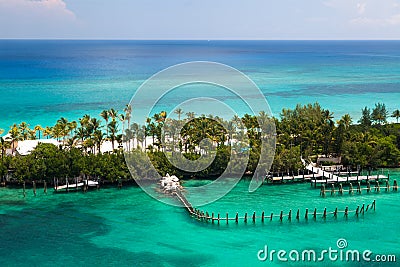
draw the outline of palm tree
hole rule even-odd
[[[195,117],[195,113],[193,112],[187,112],[186,115],[189,120],[196,118]]]
[[[112,121],[115,121],[118,115],[118,111],[117,111],[112,108],[108,111],[109,116],[111,117]]]
[[[40,125],[36,125],[34,128],[34,130],[38,133],[38,137],[40,137],[37,139],[41,139],[41,132],[44,131],[44,127],[43,129]]]
[[[182,113],[183,115],[183,110],[180,108],[177,109],[173,112],[178,115],[178,119],[180,122],[181,118]]]
[[[46,137],[48,140],[51,135],[52,137],[52,127],[46,126],[46,127],[43,131],[43,136],[47,136]]]
[[[125,115],[125,119],[127,122],[128,127],[130,127],[130,123],[132,112],[132,106],[128,104],[127,104],[125,108],[124,109]]]
[[[116,121],[114,120],[112,121],[108,124],[109,133],[109,137],[112,143],[112,149],[114,152],[114,143],[116,139],[116,137],[118,130],[118,125]]]
[[[12,155],[15,151],[16,147],[15,148],[15,143],[20,140],[21,140],[21,134],[19,129],[17,125],[15,123],[12,127],[11,125],[11,130],[9,132],[11,138],[12,146]]]
[[[397,110],[393,111],[392,115],[390,116],[396,118],[397,124],[400,117],[400,110],[399,109],[395,109]]]
[[[62,117],[57,121],[57,125],[56,123],[55,128],[60,128],[58,129],[60,132],[60,136],[63,137],[63,142],[65,142],[65,139],[68,134],[69,134],[68,123],[69,123],[67,119],[63,117]]]
[[[348,114],[346,114],[342,116],[341,120],[346,130],[349,128],[352,122],[352,119],[350,115]]]
[[[25,140],[29,139],[28,138],[29,132],[29,124],[26,123],[26,122],[22,122],[19,124],[19,128],[20,130],[22,135],[22,139]]]
[[[97,147],[99,155],[101,152],[101,145],[104,139],[104,133],[100,130],[96,130],[93,134],[93,141]]]
[[[103,110],[100,114],[101,117],[105,120],[106,124],[107,127],[108,124],[109,116],[109,111],[107,110]],[[107,131],[106,134],[108,137],[108,128],[106,127],[106,131]]]

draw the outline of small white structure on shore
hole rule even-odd
[[[16,149],[16,152],[20,155],[25,156],[30,154],[39,144],[44,143],[49,144],[53,144],[57,146],[61,144],[63,144],[62,143],[54,139],[40,139],[38,140],[30,140],[18,141]]]
[[[160,185],[163,190],[168,192],[172,191],[176,191],[178,189],[182,189],[182,186],[180,185],[179,178],[174,175],[170,176],[167,172],[167,174],[166,176],[161,178]]]

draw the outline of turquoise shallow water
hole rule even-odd
[[[24,200],[21,190],[1,188],[0,193],[0,255],[2,255],[2,266],[71,266],[104,265],[111,266],[285,266],[398,266],[392,262],[383,264],[359,262],[335,262],[309,263],[269,261],[259,262],[256,253],[266,245],[271,249],[299,250],[312,249],[319,251],[331,247],[336,248],[336,242],[340,237],[347,240],[349,249],[363,250],[368,249],[377,254],[395,254],[399,260],[400,254],[400,246],[398,224],[400,209],[400,193],[377,193],[349,196],[320,198],[318,189],[311,189],[310,184],[300,184],[269,186],[264,186],[254,193],[247,193],[248,182],[242,181],[227,195],[218,201],[200,208],[211,212],[225,214],[261,212],[265,209],[266,214],[300,208],[303,216],[305,208],[322,210],[325,206],[329,211],[337,207],[342,211],[346,205],[352,210],[358,205],[368,204],[377,199],[377,212],[368,212],[358,218],[351,214],[347,220],[340,214],[336,220],[330,215],[328,219],[289,221],[285,220],[281,223],[278,218],[264,223],[258,222],[220,224],[202,223],[190,218],[182,208],[166,205],[147,196],[139,187],[125,187],[121,190],[111,188],[87,193],[51,194],[45,195],[40,192],[36,198],[30,190]],[[195,186],[204,182],[188,181],[185,186]],[[391,172],[391,178],[400,179],[400,172]],[[190,200],[203,196],[188,196]]]

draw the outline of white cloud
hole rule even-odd
[[[0,37],[6,38],[23,37],[30,37],[28,33],[35,32],[40,32],[42,37],[50,37],[51,33],[54,29],[65,30],[70,26],[76,23],[77,19],[74,13],[68,9],[65,2],[61,0],[0,0]]]
[[[358,3],[357,5],[358,13],[361,14],[365,13],[366,5],[368,4],[364,3]]]

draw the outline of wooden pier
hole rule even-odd
[[[337,187],[333,184],[330,185],[330,188],[326,188],[325,184],[321,184],[320,195],[324,197],[328,195],[333,196],[337,195],[339,196],[343,196],[344,194],[348,194],[352,195],[357,194],[361,195],[365,190],[366,193],[370,193],[374,192],[376,193],[385,192],[389,193],[390,192],[398,192],[398,185],[396,180],[393,181],[393,186],[390,186],[389,181],[390,180],[386,180],[384,185],[380,186],[382,185],[377,181],[371,185],[371,184],[368,180],[366,187],[361,187],[361,182],[358,182],[354,187],[352,183],[349,183],[349,185],[348,189],[343,189],[343,185],[341,184]]]
[[[336,185],[343,184],[358,183],[358,182],[366,184],[369,182],[376,182],[383,183],[390,180],[389,173],[386,177],[383,173],[379,174],[371,175],[370,173],[366,175],[362,175],[358,172],[330,172],[326,171],[319,167],[314,163],[307,163],[302,159],[305,168],[302,172],[298,171],[297,175],[293,173],[278,173],[278,175],[270,175],[266,177],[266,181],[270,184],[274,184],[278,183],[281,184],[291,182],[310,182],[312,187],[317,188],[317,185],[325,184],[325,186],[332,184]]]
[[[334,211],[329,211],[325,208],[322,212],[314,208],[312,212],[309,212],[309,209],[305,209],[305,211],[302,215],[299,208],[295,213],[290,210],[287,214],[282,210],[277,214],[271,213],[268,215],[263,211],[258,214],[255,211],[251,213],[245,213],[240,217],[238,212],[231,218],[228,213],[222,214],[218,213],[216,214],[194,208],[190,202],[186,198],[179,188],[171,194],[183,205],[191,217],[199,221],[215,223],[219,224],[224,221],[228,225],[230,221],[236,223],[242,222],[246,223],[250,222],[254,223],[259,222],[263,223],[266,221],[272,221],[277,218],[281,222],[294,220],[299,221],[302,219],[306,220],[313,219],[313,220],[322,219],[326,220],[330,217],[336,219],[342,214],[346,220],[352,213],[356,217],[363,215],[367,212],[376,210],[376,199],[371,204],[359,206],[355,209],[350,211],[348,207],[342,210],[335,209]]]

